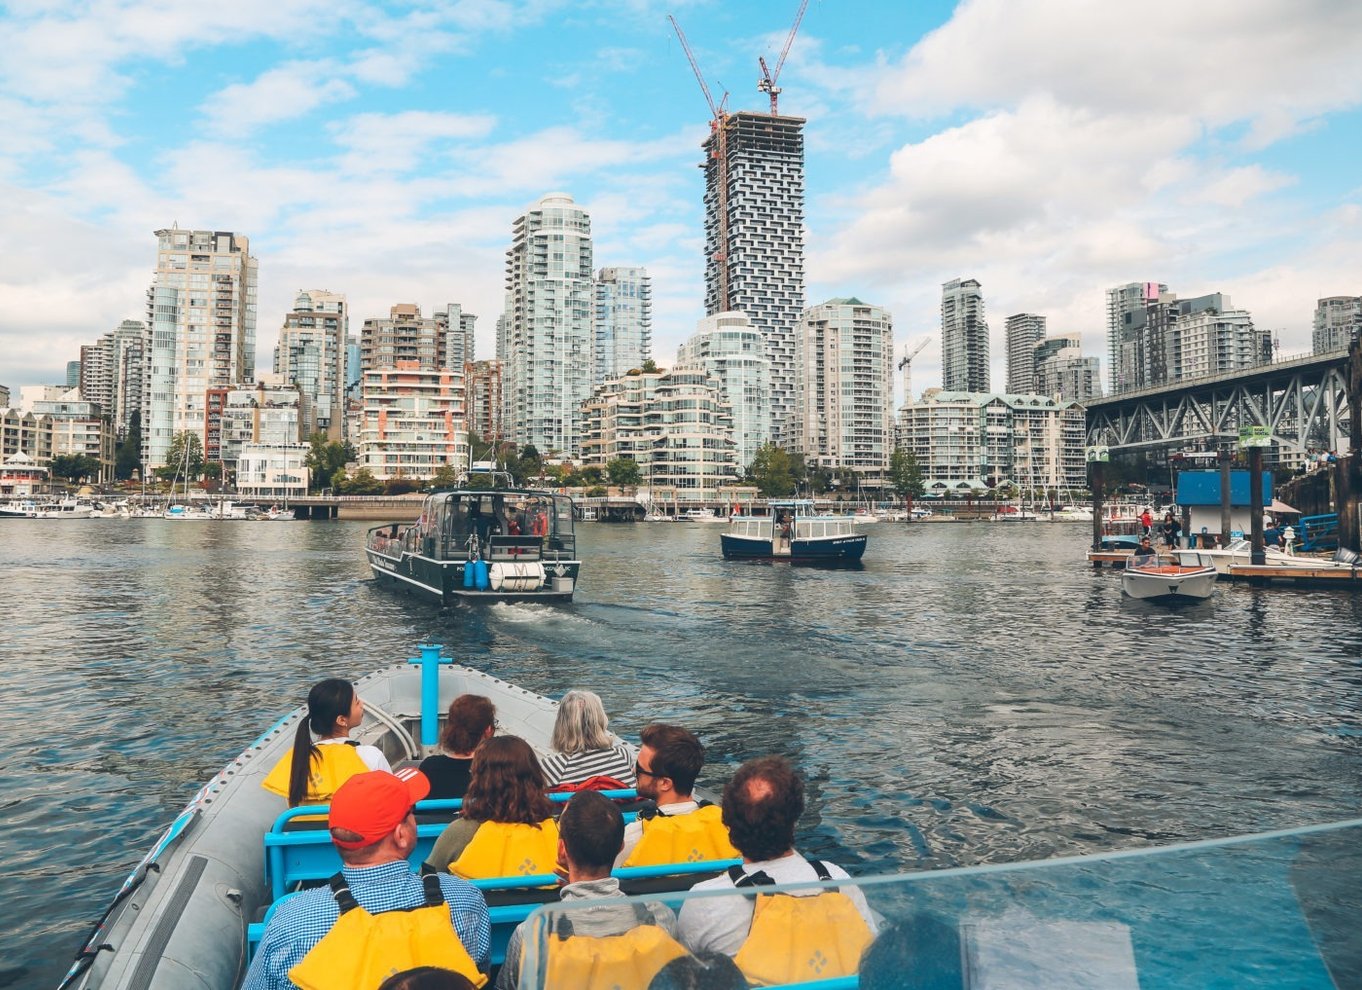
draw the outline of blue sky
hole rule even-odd
[[[512,219],[549,191],[566,191],[592,212],[597,266],[645,264],[654,276],[656,357],[666,366],[703,312],[700,145],[709,111],[665,15],[676,14],[715,94],[728,90],[730,108],[760,109],[757,56],[777,57],[798,2],[468,0],[397,5],[349,0],[242,0],[223,6],[169,0],[16,1],[0,4],[0,385],[62,381],[65,362],[124,318],[142,318],[157,228],[173,224],[246,233],[260,264],[257,365],[267,370],[278,325],[300,287],[347,293],[353,327],[403,301],[431,309],[452,301],[479,315],[479,356],[491,356]],[[1350,0],[1149,0],[968,0],[964,4],[812,0],[781,79],[781,112],[807,117],[807,300],[853,295],[891,309],[901,343],[937,333],[940,283],[959,276],[981,280],[993,332],[994,382],[1002,384],[1002,321],[1015,311],[1047,314],[1051,333],[1082,333],[1086,351],[1104,356],[1104,288],[1129,281],[1163,281],[1182,296],[1222,291],[1280,337],[1282,354],[1308,351],[1315,298],[1362,293],[1362,5]],[[936,340],[914,362],[914,391],[940,382]]]

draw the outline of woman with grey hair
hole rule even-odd
[[[601,698],[592,691],[570,690],[561,700],[551,738],[552,753],[540,760],[550,790],[567,785],[576,785],[595,777],[609,777],[628,787],[635,786],[634,752],[626,745],[613,740],[608,731],[608,721]]]

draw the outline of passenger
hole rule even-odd
[[[1144,557],[1148,556],[1157,557],[1157,550],[1153,547],[1149,535],[1141,536],[1138,546],[1134,549],[1133,556],[1138,557]]]
[[[931,911],[920,911],[881,932],[862,957],[859,975],[859,990],[961,990],[965,985],[962,970],[960,936],[957,927]]]
[[[729,956],[713,952],[702,952],[696,954],[683,956],[673,960],[663,967],[648,985],[648,990],[747,990],[749,984],[741,971]]]
[[[351,777],[338,789],[331,802],[328,824],[343,865],[328,886],[307,890],[277,904],[241,990],[371,990],[395,970],[434,965],[461,973],[475,986],[484,986],[489,962],[490,928],[488,909],[481,893],[463,880],[447,875],[421,878],[413,874],[407,861],[418,840],[413,805],[426,796],[430,783],[418,771],[368,772]]]
[[[676,919],[671,909],[660,903],[640,904],[628,901],[610,870],[623,842],[624,826],[621,812],[613,802],[598,793],[585,790],[571,797],[559,821],[558,861],[568,880],[558,893],[563,904],[606,901],[585,911],[570,911],[552,915],[551,930],[544,938],[547,959],[540,958],[544,978],[534,985],[569,988],[614,987],[623,990],[643,990],[662,967],[687,952],[675,939]],[[540,921],[522,922],[510,935],[505,962],[496,980],[498,990],[513,990],[518,986],[528,938],[534,938],[540,930]]]
[[[470,780],[460,815],[441,834],[425,864],[441,874],[447,870],[467,879],[526,875],[546,875],[553,872],[557,861],[558,828],[552,817],[552,804],[546,794],[543,774],[531,746],[516,736],[495,736],[482,742],[474,753]]]
[[[451,970],[435,967],[422,966],[392,975],[379,986],[377,990],[474,990],[475,984],[462,975]]]
[[[449,707],[445,724],[440,737],[442,752],[426,758],[418,767],[431,782],[430,799],[450,799],[463,798],[468,786],[474,753],[479,744],[495,734],[495,707],[489,699],[481,695],[464,694],[455,698]]]
[[[355,774],[373,770],[390,771],[390,766],[383,753],[374,746],[361,744],[349,738],[349,733],[358,727],[363,719],[364,707],[352,684],[346,680],[331,678],[312,686],[307,699],[308,717],[299,723],[292,750],[279,761],[261,784],[264,788],[287,798],[289,808],[305,804],[325,804],[344,781]]]
[[[629,867],[738,858],[722,820],[721,809],[709,802],[699,803],[692,798],[692,789],[704,762],[705,749],[694,734],[679,726],[654,723],[645,727],[641,735],[642,746],[635,764],[638,796],[655,803],[641,810],[638,819],[626,826],[623,845],[617,865]]]
[[[682,942],[693,952],[718,951],[732,956],[749,981],[761,984],[783,984],[855,974],[863,950],[872,941],[877,922],[860,890],[852,886],[843,891],[811,889],[786,895],[687,900],[682,906],[679,923]],[[723,820],[744,861],[717,878],[695,884],[693,891],[740,889],[848,877],[838,866],[805,859],[793,849],[795,826],[804,809],[804,784],[785,759],[771,755],[743,763],[723,791]]]
[[[553,723],[553,734],[548,741],[554,751],[539,761],[551,790],[566,784],[579,784],[594,777],[610,777],[622,787],[634,787],[634,754],[625,744],[612,742],[606,730],[610,723],[599,695],[592,691],[569,691],[558,704],[558,716]]]

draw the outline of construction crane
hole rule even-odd
[[[727,109],[728,93],[724,93],[720,101],[716,103],[684,34],[677,20],[669,13],[667,17],[676,34],[711,111],[710,127],[711,131],[710,154],[714,169],[716,200],[715,218],[716,222],[716,249],[710,257],[716,271],[716,312],[729,311],[730,305],[728,258],[729,238],[727,124],[729,116]]]
[[[774,71],[769,71],[764,57],[758,56],[762,77],[757,84],[758,90],[769,94],[770,104],[770,112],[772,116],[778,115],[778,97],[781,91],[777,84],[778,79],[808,5],[808,0],[801,0],[800,6],[783,48],[776,63]]]
[[[928,336],[920,341],[917,345],[910,350],[909,345],[905,345],[904,355],[900,360],[897,367],[903,374],[904,405],[912,404],[911,385],[911,364],[914,358],[925,348],[932,338]]]

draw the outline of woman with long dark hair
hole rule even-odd
[[[466,879],[552,873],[557,863],[558,830],[546,792],[545,780],[533,749],[523,739],[513,736],[494,736],[483,741],[474,752],[470,780],[460,815],[443,831],[426,862],[429,867],[441,872],[447,870]]]
[[[308,716],[299,723],[292,750],[273,768],[262,784],[264,788],[287,798],[289,808],[305,804],[327,803],[338,787],[352,775],[372,770],[390,771],[389,763],[381,751],[370,745],[362,745],[348,737],[361,724],[364,712],[363,703],[351,683],[343,679],[329,678],[313,686],[307,697]]]
[[[491,700],[481,695],[464,694],[457,697],[451,702],[440,738],[441,752],[423,760],[419,768],[431,782],[430,799],[454,799],[464,797],[469,784],[474,753],[478,745],[495,734],[495,708]]]

